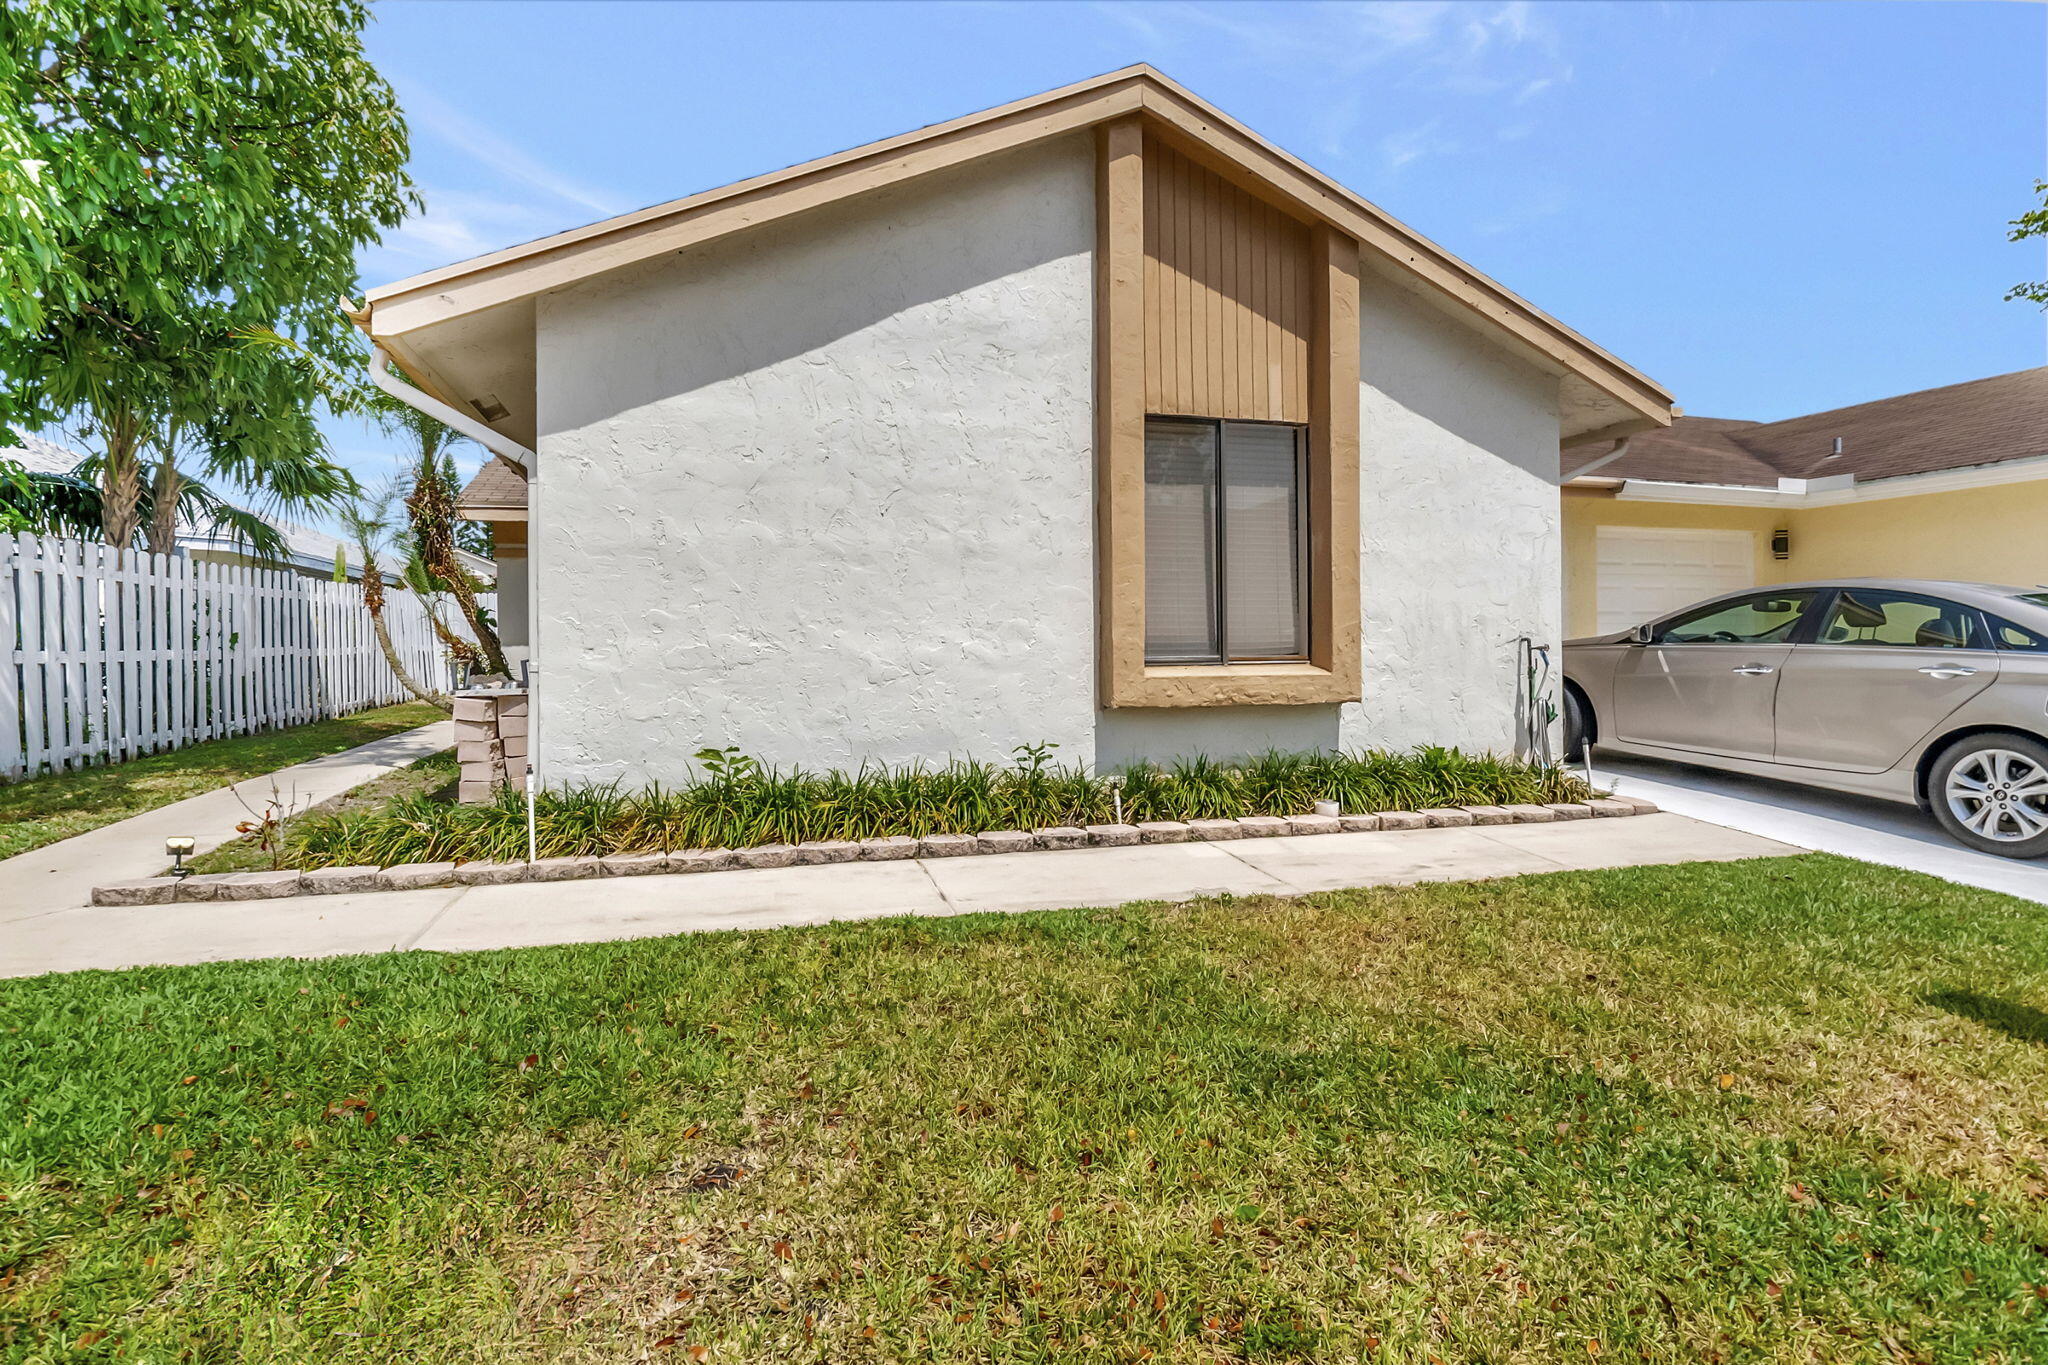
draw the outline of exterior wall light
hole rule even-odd
[[[1789,529],[1781,528],[1773,531],[1771,538],[1771,552],[1774,560],[1788,560],[1791,556],[1791,546]]]

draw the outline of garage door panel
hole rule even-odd
[[[1651,527],[1599,527],[1596,532],[1596,575],[1597,631],[1604,633],[1625,629],[1705,598],[1754,586],[1755,537],[1753,532]]]

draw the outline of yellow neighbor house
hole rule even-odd
[[[1622,630],[1698,599],[1755,585],[1843,577],[1913,577],[2029,585],[2048,582],[2048,366],[1770,423],[1683,416],[1667,428],[1615,442],[1565,448],[1562,514],[1566,634],[1576,637]]]

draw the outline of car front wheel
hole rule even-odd
[[[1574,688],[1566,687],[1563,691],[1564,713],[1564,761],[1572,763],[1583,762],[1585,758],[1587,726],[1584,706]]]
[[[1973,848],[2006,857],[2024,859],[2048,856],[2048,745],[2023,734],[1994,733],[1968,736],[1943,750],[1930,771],[1928,793],[1935,818],[1952,837]]]

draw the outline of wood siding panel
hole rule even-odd
[[[1310,228],[1154,138],[1147,137],[1144,152],[1145,407],[1152,413],[1298,422],[1310,421],[1310,355],[1316,309],[1312,295]]]

